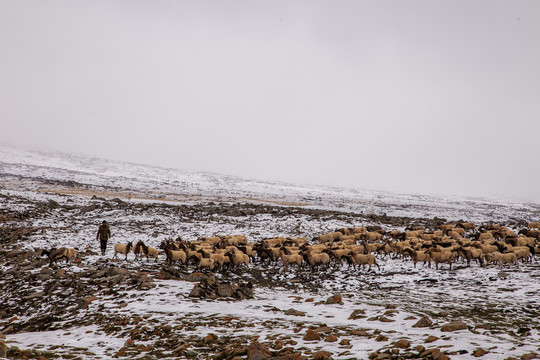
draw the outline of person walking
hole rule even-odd
[[[99,227],[96,238],[98,240],[100,240],[101,250],[102,255],[105,255],[107,244],[108,239],[111,237],[111,233],[110,228],[106,221],[103,221],[101,225]]]

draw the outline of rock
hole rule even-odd
[[[188,296],[191,297],[197,297],[204,298],[206,297],[206,293],[197,283],[193,288]]]
[[[247,355],[247,359],[250,360],[262,360],[271,358],[272,356],[270,352],[265,346],[261,344],[257,341],[253,341],[248,348]]]
[[[254,299],[253,284],[250,282],[246,283],[241,283],[238,288],[236,292],[236,296],[241,299],[247,298],[248,299]]]
[[[303,339],[306,341],[313,341],[320,340],[320,338],[319,333],[312,329],[308,329]]]
[[[326,337],[325,342],[336,342],[338,339],[335,335],[331,334]]]
[[[132,339],[128,339],[124,344],[124,347],[135,347],[134,341]]]
[[[300,316],[304,316],[307,314],[304,312],[302,312],[291,308],[291,309],[286,310],[284,313],[285,315]]]
[[[339,344],[342,345],[347,346],[345,345],[350,345],[350,340],[348,339],[342,339]]]
[[[116,276],[119,275],[128,275],[129,273],[130,272],[124,269],[120,269],[114,266],[111,266],[113,267],[108,268],[105,273],[105,276],[110,277]]]
[[[199,354],[195,351],[190,349],[191,350],[186,350],[184,353],[184,355],[188,358],[197,358]]]
[[[413,325],[412,327],[427,327],[431,326],[433,322],[426,316],[424,316],[426,315],[422,316],[420,320]]]
[[[46,294],[43,292],[37,292],[32,294],[31,294],[24,297],[25,300],[29,300],[37,298],[41,298]]]
[[[77,302],[79,310],[80,309],[87,309],[90,303],[98,299],[97,297],[90,296],[88,297],[84,297]]]
[[[526,354],[525,354],[521,356],[521,360],[527,360],[536,359],[540,358],[539,354],[538,354],[534,352]]]
[[[343,305],[342,297],[341,294],[334,294],[334,295],[330,297],[326,300],[325,304],[338,304]]]
[[[203,273],[197,272],[196,272],[189,275],[185,278],[186,281],[195,282],[205,282],[210,284],[211,283],[217,283],[217,281],[214,274],[207,275]]]
[[[487,354],[488,352],[488,351],[481,348],[478,348],[471,354],[475,357],[481,357]]]
[[[218,284],[216,291],[218,297],[234,297],[237,287],[235,284],[229,284],[223,283],[225,284]]]
[[[439,340],[439,338],[435,336],[431,336],[433,335],[429,336],[428,337],[425,341],[427,343],[429,343]]]
[[[203,340],[203,341],[205,344],[209,344],[217,340],[218,339],[217,335],[213,334],[208,334]]]
[[[332,360],[331,355],[332,355],[330,352],[326,351],[320,351],[313,354],[312,353],[311,359],[316,360]]]
[[[365,311],[366,310],[357,309],[352,312],[348,319],[354,320],[358,319],[365,318],[367,317]]]
[[[467,329],[467,325],[462,321],[458,320],[456,320],[442,326],[441,331],[446,332],[450,332]]]
[[[0,340],[0,358],[7,358],[7,346],[3,340]]]
[[[388,337],[385,336],[381,334],[377,336],[376,341],[381,342],[383,342],[388,341]]]
[[[66,275],[66,270],[64,269],[58,269],[54,275],[54,277],[58,279],[60,278],[64,278]]]
[[[405,339],[401,339],[393,343],[394,348],[406,349],[410,347],[411,346],[411,342],[408,340]]]

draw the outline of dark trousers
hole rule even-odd
[[[107,245],[107,240],[100,239],[101,249],[102,253],[105,253]]]

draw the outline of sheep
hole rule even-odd
[[[249,256],[245,254],[240,251],[229,251],[224,255],[229,257],[231,265],[232,264],[236,269],[239,265],[244,264],[248,269],[249,265]]]
[[[427,262],[429,267],[431,267],[431,259],[430,254],[425,251],[422,250],[416,251],[410,248],[407,248],[403,250],[403,252],[409,254],[413,262],[414,266],[415,269],[418,261],[423,261],[425,266],[426,262]]]
[[[512,247],[509,252],[514,253],[519,261],[521,259],[525,262],[530,262],[531,260],[531,253],[530,249],[526,246],[518,246],[516,247]]]
[[[143,247],[142,249],[143,244],[144,244],[142,240],[140,240],[133,246],[132,250],[135,256],[135,260],[137,260],[139,256],[143,253]]]
[[[483,254],[484,254],[481,249],[474,248],[468,247],[463,247],[461,246],[456,249],[456,252],[460,254],[465,258],[467,262],[467,266],[470,267],[470,263],[472,259],[473,259],[477,260],[480,264],[480,266],[483,266],[484,261],[483,260]]]
[[[280,256],[283,263],[285,267],[284,272],[288,272],[288,266],[292,264],[296,264],[299,271],[302,265],[303,257],[299,254],[291,254],[289,255],[282,251]]]
[[[352,252],[349,256],[350,263],[354,264],[353,265],[353,268],[355,268],[355,264],[357,264],[363,268],[366,264],[367,265],[369,266],[368,271],[370,271],[372,265],[376,265],[380,272],[380,267],[375,258],[374,255],[370,254],[352,254]]]
[[[125,259],[127,262],[127,258],[130,251],[132,247],[133,246],[131,241],[126,244],[119,243],[115,244],[114,249],[114,254],[113,258],[116,258],[116,256],[118,253],[123,254],[125,255]]]
[[[488,263],[497,262],[500,267],[501,267],[505,264],[515,264],[519,268],[519,264],[515,253],[506,253],[502,254],[498,252],[493,252],[495,253],[488,254],[485,256],[486,264]]]
[[[529,222],[527,225],[528,228],[531,229],[540,229],[540,222]]]
[[[181,265],[187,264],[187,255],[185,251],[181,250],[175,250],[167,249],[168,248],[164,249],[166,256],[166,260],[169,265],[172,265],[172,263],[179,260]],[[197,258],[196,257],[195,254],[193,257]]]
[[[351,251],[347,248],[343,249],[335,248],[331,248],[333,249],[327,249],[326,253],[328,253],[333,260],[335,265],[340,265],[341,267],[341,260]]]
[[[462,228],[467,231],[475,230],[476,226],[474,223],[470,222],[460,222],[462,223],[458,223],[457,226]]]
[[[76,259],[77,257],[77,250],[73,248],[70,248],[62,247],[57,249],[55,248],[50,249],[52,250],[42,250],[41,255],[42,256],[46,255],[49,258],[50,262],[49,266],[51,266],[59,260],[63,258],[65,258],[67,263],[71,260]]]
[[[159,254],[158,250],[155,248],[147,246],[143,243],[142,242],[142,246],[143,254],[145,255],[147,259],[148,262],[149,258],[149,257],[153,257],[155,260],[155,262],[157,262]]]
[[[196,255],[192,255],[190,259],[188,260],[191,260],[195,262],[195,266],[197,270],[201,270],[206,269],[213,270],[215,266],[215,262],[213,259],[209,258],[197,257]]]
[[[253,245],[253,249],[256,253],[259,258],[261,263],[264,263],[268,259],[268,263],[273,262],[277,260],[275,257],[273,252],[269,246],[268,243],[262,242],[261,243],[257,243]]]
[[[199,249],[198,252],[202,254],[202,258],[209,258],[214,260],[214,262],[215,266],[219,268],[219,270],[223,270],[225,266],[230,264],[230,257],[225,254],[227,253],[209,253],[207,252],[203,249]]]
[[[330,260],[330,255],[324,252],[318,253],[314,253],[310,250],[302,250],[299,254],[303,257],[304,261],[310,265],[312,270],[321,265],[323,265],[327,270]]]
[[[427,250],[427,252],[430,256],[431,260],[436,264],[436,268],[438,271],[438,267],[439,263],[448,263],[450,267],[450,271],[451,270],[453,261],[455,256],[455,253],[451,251],[440,251],[439,249],[432,247]]]

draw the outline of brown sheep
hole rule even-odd
[[[437,249],[432,247],[427,250],[427,252],[432,260],[436,265],[436,269],[438,270],[438,267],[439,263],[448,263],[451,271],[453,261],[455,257],[455,253],[451,251],[441,251]]]
[[[285,267],[283,271],[288,272],[288,266],[292,264],[296,264],[297,266],[297,270],[301,270],[300,269],[302,265],[303,257],[299,254],[293,254],[289,255],[285,254],[286,253],[282,251],[280,256],[283,263]]]
[[[506,253],[502,254],[498,252],[494,252],[496,253],[492,253],[485,256],[486,264],[489,263],[497,262],[500,267],[501,267],[505,264],[515,264],[518,268],[519,266],[518,261],[515,253]]]
[[[404,253],[409,254],[413,262],[414,266],[415,269],[418,261],[423,261],[424,265],[428,262],[428,267],[431,267],[431,259],[430,254],[425,251],[422,250],[416,251],[410,248],[407,248],[403,250]]]
[[[540,229],[540,222],[529,222],[527,225],[529,229]]]
[[[368,265],[369,266],[368,271],[372,270],[371,269],[372,264],[373,265],[377,266],[377,267],[380,272],[380,267],[375,258],[374,255],[370,254],[350,254],[350,262],[356,270],[355,265],[356,264],[363,267],[362,268],[366,265]]]
[[[299,254],[303,256],[305,262],[310,265],[312,270],[313,270],[317,267],[322,265],[323,266],[327,269],[330,261],[330,257],[328,253],[324,252],[319,253],[315,253],[309,250],[302,250]]]

